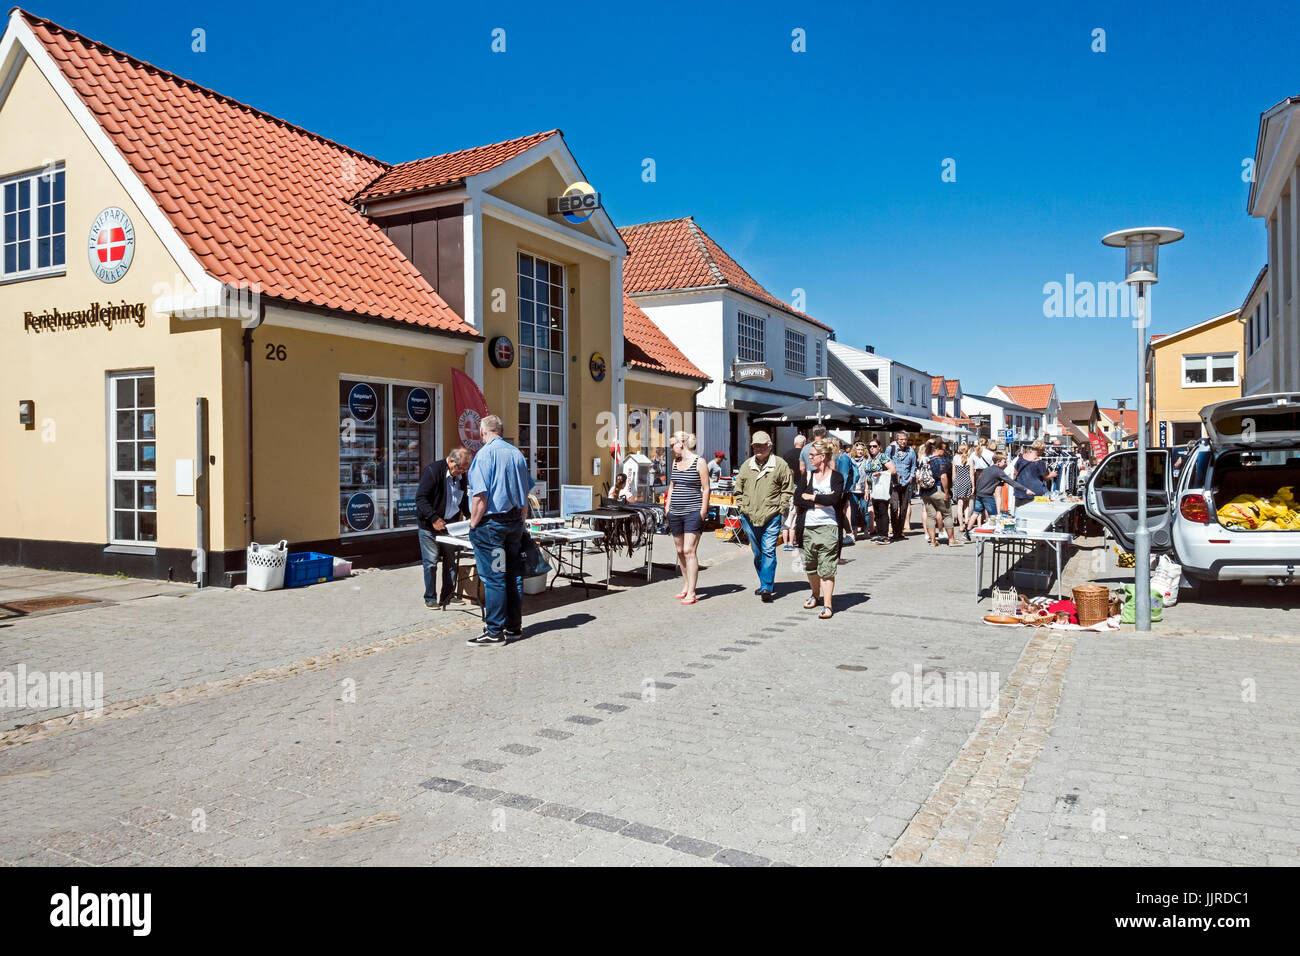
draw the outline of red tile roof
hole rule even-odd
[[[947,392],[947,396],[951,399],[956,397],[959,385],[959,380],[946,380],[945,384]]]
[[[795,309],[766,290],[689,217],[683,219],[660,221],[621,227],[619,231],[630,250],[624,265],[624,290],[630,294],[684,290],[706,287],[727,286],[829,331],[830,327],[806,314]]]
[[[1100,408],[1099,410],[1113,421],[1120,423],[1123,432],[1127,434],[1135,432],[1137,428],[1137,409],[1129,409],[1122,410],[1111,408]]]
[[[672,342],[653,320],[629,298],[625,295],[623,300],[624,308],[625,365],[668,374],[709,381],[710,377],[693,364]]]
[[[932,396],[939,395],[944,383],[944,378],[941,376],[932,376],[931,383],[931,392]]]
[[[463,182],[467,177],[485,172],[515,157],[533,146],[561,133],[557,128],[498,143],[466,149],[394,165],[363,189],[355,198],[363,200],[434,189]]]
[[[1010,399],[1014,403],[1026,408],[1038,410],[1045,410],[1048,406],[1054,386],[1053,384],[1042,384],[1040,385],[1012,386],[998,386]]]
[[[478,335],[438,294],[384,233],[349,203],[359,184],[371,181],[389,167],[385,164],[23,11],[22,16],[209,275],[222,283],[258,283],[263,296],[454,333]]]

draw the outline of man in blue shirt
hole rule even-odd
[[[890,508],[891,514],[891,532],[890,542],[899,542],[904,540],[904,531],[908,521],[913,481],[917,465],[917,458],[915,450],[909,447],[909,435],[901,430],[896,435],[895,441],[888,448],[886,454],[890,463],[894,464],[894,475],[891,486]]]
[[[528,510],[527,495],[533,483],[529,474],[526,460],[520,451],[501,437],[503,422],[498,416],[488,415],[479,422],[484,444],[475,456],[468,475],[468,493],[470,500],[470,540],[474,549],[477,571],[484,593],[485,628],[482,634],[466,642],[473,647],[500,644],[522,635],[523,529]]]

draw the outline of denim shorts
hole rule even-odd
[[[974,503],[974,509],[975,513],[982,513],[994,518],[1000,513],[994,496],[983,496],[975,498]]]
[[[668,518],[668,525],[671,536],[680,537],[686,534],[700,534],[702,530],[702,520],[699,511],[693,511],[686,513],[669,513]]]

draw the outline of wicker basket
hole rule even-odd
[[[1090,584],[1073,588],[1072,594],[1080,626],[1087,627],[1105,621],[1109,616],[1110,594],[1108,587],[1100,585]]]

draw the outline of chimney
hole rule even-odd
[[[874,345],[864,345],[864,351],[870,354],[874,354]]]

